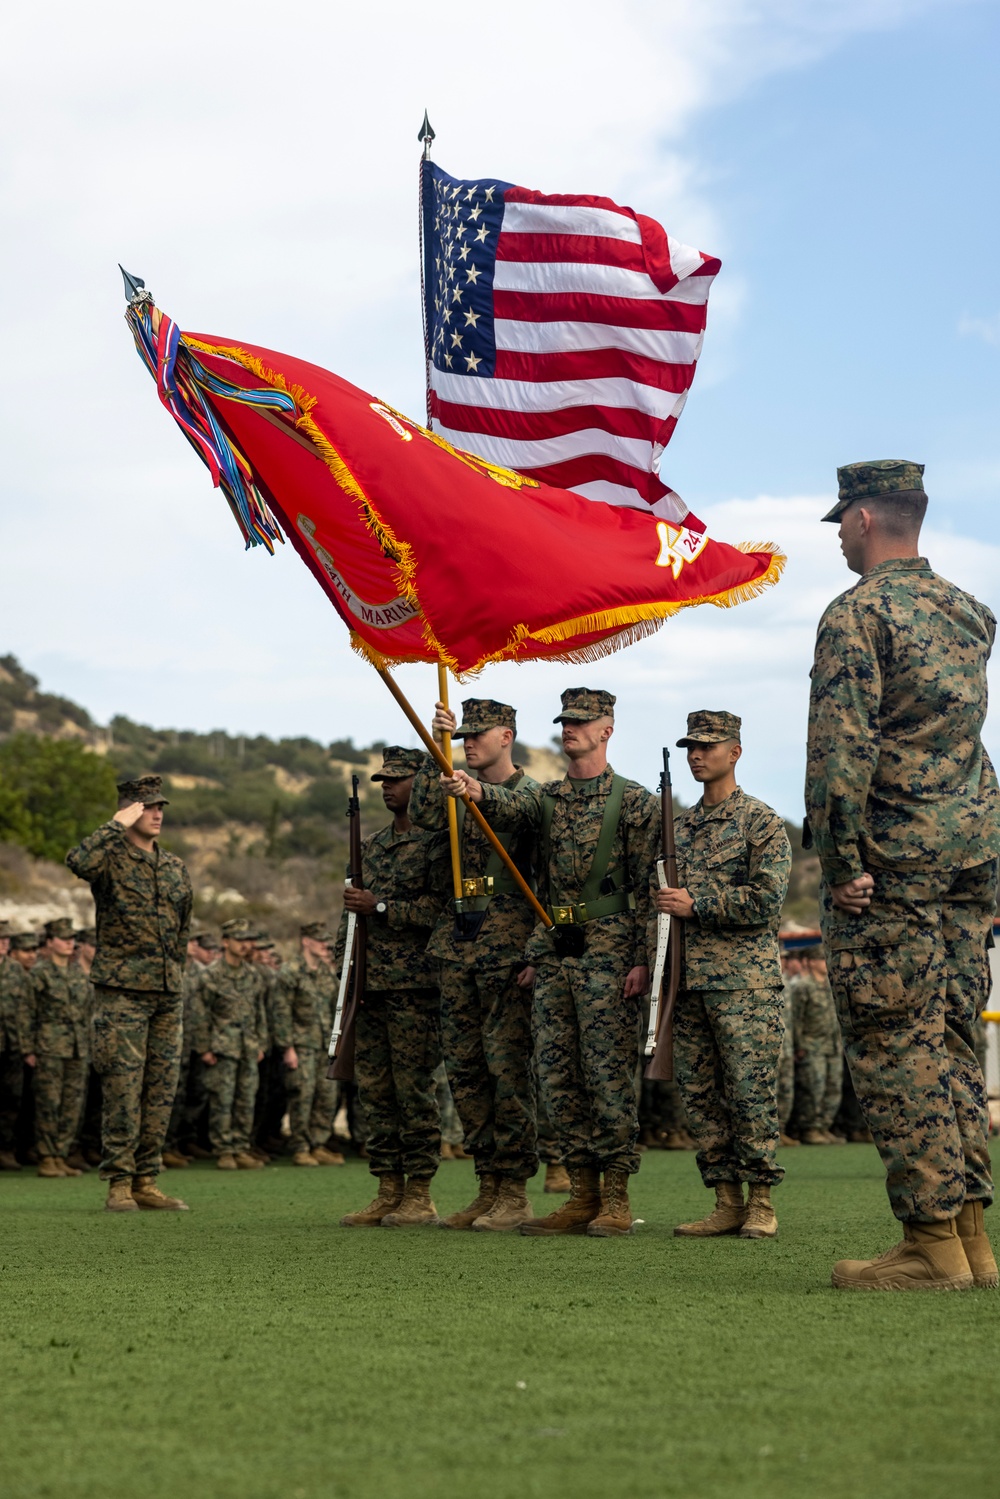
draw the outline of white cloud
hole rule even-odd
[[[1000,314],[990,318],[980,318],[965,316],[961,318],[958,327],[959,335],[976,337],[993,346],[1000,346]]]

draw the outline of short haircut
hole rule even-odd
[[[895,538],[908,537],[919,531],[927,509],[928,497],[924,491],[909,490],[894,492],[890,494],[862,499],[857,502],[874,516],[886,534]]]

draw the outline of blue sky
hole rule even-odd
[[[179,0],[157,21],[155,77],[136,70],[134,8],[117,0],[83,11],[66,4],[16,15],[0,65],[0,118],[9,147],[0,187],[0,421],[5,451],[0,646],[104,721],[117,711],[157,725],[413,742],[380,684],[349,651],[339,622],[293,554],[245,556],[227,509],[157,403],[123,323],[117,260],[142,276],[181,326],[259,343],[319,362],[418,416],[424,403],[415,233],[416,130],[426,104],[438,133],[436,159],[457,176],[490,172],[541,190],[602,192],[660,219],[675,236],[721,256],[702,364],[662,472],[723,540],[774,539],[789,553],[786,577],[768,596],[734,611],[688,610],[650,640],[587,670],[551,665],[489,668],[475,689],[517,703],[526,740],[545,743],[561,689],[582,678],[618,693],[617,767],[652,784],[662,742],[678,738],[689,708],[727,706],[745,717],[745,784],[791,816],[801,807],[808,674],[815,623],[826,602],[848,584],[832,527],[820,527],[840,462],[899,456],[925,461],[932,506],[925,549],[941,570],[1000,609],[1000,540],[993,517],[1000,467],[996,414],[1000,344],[996,169],[1000,11],[988,0],[624,0],[611,11],[597,0],[509,0],[501,14],[442,0],[359,11],[303,0],[291,24],[258,0]],[[429,713],[434,691],[430,667],[401,673],[415,701]]]

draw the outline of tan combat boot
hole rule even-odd
[[[320,1163],[309,1149],[304,1149],[295,1152],[292,1157],[293,1165],[301,1167],[317,1167]]]
[[[811,1128],[803,1131],[800,1138],[802,1144],[815,1146],[822,1145],[827,1145],[831,1143],[825,1132],[818,1128]]]
[[[62,1179],[66,1174],[62,1168],[61,1163],[57,1158],[44,1156],[39,1159],[37,1170],[37,1176],[49,1179]]]
[[[410,1177],[407,1180],[399,1207],[382,1217],[381,1226],[393,1228],[400,1227],[437,1225],[439,1221],[436,1209],[430,1195],[430,1177]]]
[[[534,1216],[532,1207],[527,1198],[525,1182],[502,1176],[499,1180],[499,1188],[494,1201],[489,1210],[475,1219],[470,1227],[475,1231],[509,1232],[532,1220]]]
[[[153,1175],[134,1176],[132,1183],[132,1198],[140,1209],[182,1211],[189,1210],[187,1203],[178,1198],[168,1196],[160,1190]]]
[[[235,1154],[235,1162],[238,1169],[243,1170],[253,1170],[264,1169],[264,1163],[255,1156],[246,1151],[242,1151]]]
[[[628,1193],[629,1173],[618,1168],[611,1168],[605,1171],[601,1210],[598,1216],[587,1225],[586,1234],[592,1237],[611,1237],[632,1234],[633,1222]]]
[[[84,1174],[83,1170],[70,1165],[68,1161],[64,1158],[60,1157],[58,1160],[58,1164],[64,1177],[79,1177]]]
[[[478,1192],[474,1200],[465,1208],[450,1215],[439,1223],[443,1229],[470,1230],[476,1219],[490,1212],[495,1202],[501,1185],[501,1177],[491,1173],[485,1173],[478,1178]]]
[[[233,1171],[238,1169],[236,1158],[232,1152],[225,1152],[218,1157],[217,1164],[217,1168],[222,1170]]]
[[[586,1233],[588,1224],[598,1217],[601,1211],[600,1175],[596,1167],[570,1168],[571,1195],[567,1202],[545,1217],[525,1223],[520,1227],[520,1234],[527,1236],[549,1236]]]
[[[834,1267],[831,1278],[833,1287],[841,1289],[883,1291],[904,1290],[941,1291],[970,1289],[975,1281],[955,1219],[940,1222],[903,1224],[904,1240],[873,1261],[840,1261]]]
[[[0,1150],[0,1171],[19,1171],[22,1169],[13,1151]]]
[[[131,1181],[127,1180],[110,1182],[107,1198],[105,1204],[105,1210],[113,1212],[138,1212],[139,1208],[133,1197]]]
[[[956,1220],[957,1227],[973,1278],[974,1287],[986,1289],[994,1289],[1000,1286],[997,1264],[985,1228],[983,1216],[984,1206],[981,1201],[966,1201]]]
[[[89,1174],[92,1168],[80,1151],[76,1150],[65,1159],[64,1164],[73,1169],[80,1175],[85,1174]]]
[[[169,1169],[185,1169],[188,1163],[187,1158],[172,1150],[164,1150],[162,1157],[162,1162],[165,1167]]]
[[[703,1219],[676,1225],[673,1235],[681,1237],[712,1237],[738,1234],[744,1223],[746,1212],[743,1200],[742,1187],[739,1183],[722,1182],[715,1185],[716,1207]]]
[[[379,1226],[386,1215],[396,1210],[402,1202],[404,1191],[404,1178],[402,1173],[382,1174],[378,1179],[379,1184],[377,1196],[363,1209],[358,1212],[345,1215],[340,1221],[341,1226],[354,1227],[372,1227]]]
[[[748,1198],[744,1222],[739,1231],[739,1236],[744,1239],[773,1238],[778,1237],[778,1222],[771,1201],[769,1184],[751,1183],[748,1187]]]
[[[320,1146],[313,1149],[312,1154],[314,1159],[319,1165],[334,1166],[342,1166],[346,1164],[344,1156],[339,1152],[333,1151],[324,1146]]]
[[[548,1194],[568,1194],[571,1190],[570,1178],[565,1166],[560,1163],[549,1163],[546,1168],[543,1191]]]

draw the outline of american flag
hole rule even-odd
[[[610,504],[647,509],[668,520],[703,529],[676,494],[659,479],[658,465],[687,397],[703,342],[709,291],[721,262],[672,239],[655,221],[596,195],[543,195],[493,178],[460,181],[427,160],[422,165],[423,282],[430,427],[455,446],[538,480]]]

